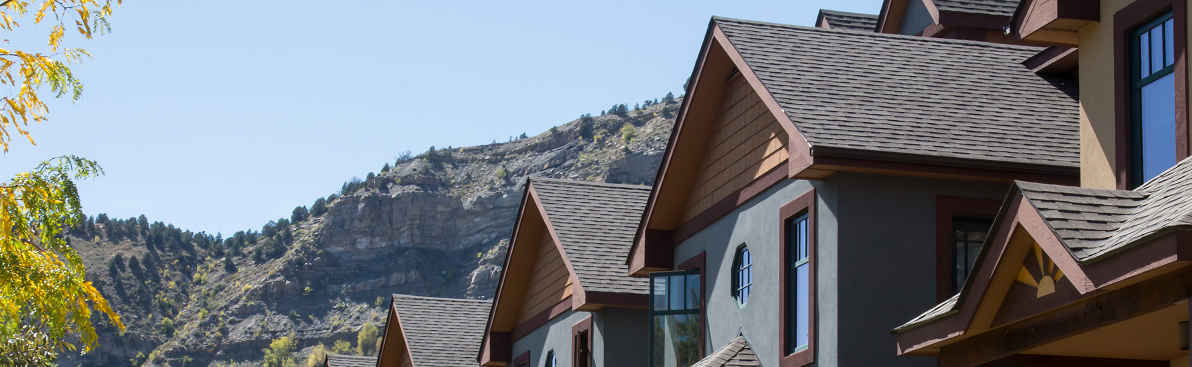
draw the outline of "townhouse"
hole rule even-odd
[[[483,334],[482,346],[475,356],[481,366],[546,367],[570,366],[579,367],[644,366],[649,344],[647,318],[648,292],[646,279],[627,277],[624,262],[649,192],[649,187],[641,186],[531,178],[527,182],[494,300],[485,325],[479,326]]]
[[[385,367],[464,367],[477,366],[475,357],[480,345],[482,332],[493,301],[426,297],[394,294],[391,300],[386,323],[383,329],[382,342],[377,357],[369,357],[374,361],[368,366]],[[332,366],[332,359],[329,355],[328,366]]]
[[[966,281],[961,292],[895,329],[899,355],[936,357],[941,366],[1189,366],[1188,341],[1192,286],[1190,218],[1192,211],[1192,161],[1188,161],[1187,20],[1189,13],[1186,0],[1050,1],[1024,0],[1018,6],[1006,32],[1016,38],[1078,50],[1078,62],[1071,66],[1080,77],[1080,188],[1017,181],[1004,200],[989,237],[984,241],[972,275]]]

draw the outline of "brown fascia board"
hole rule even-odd
[[[523,190],[523,199],[517,212],[515,226],[510,238],[510,244],[506,254],[494,299],[490,309],[490,313],[482,339],[482,346],[478,352],[477,360],[480,365],[485,366],[503,365],[509,362],[510,356],[501,356],[510,352],[499,352],[509,348],[497,348],[493,344],[492,329],[498,308],[504,295],[504,287],[512,259],[513,251],[513,245],[521,232],[526,209],[530,200],[530,183],[528,179]],[[504,343],[509,344],[508,331],[505,331]],[[490,350],[497,350],[498,355],[491,354]],[[497,362],[501,364],[491,364]]]
[[[987,14],[973,13],[950,11],[939,11],[938,23],[946,27],[966,27],[1001,30],[1008,24],[1011,18],[1007,16],[1003,16]]]
[[[1000,264],[1014,232],[1021,227],[1050,256],[1084,299],[1135,284],[1176,269],[1192,260],[1192,229],[1166,231],[1143,239],[1111,256],[1098,261],[1081,263],[1061,241],[1052,227],[1015,185],[1001,208],[993,226],[997,229],[994,235],[988,237],[977,260],[975,271],[966,281],[955,306],[942,316],[891,332],[897,335],[898,354],[912,356],[937,356],[940,348],[979,334],[969,332],[975,330],[986,330],[992,326],[992,316],[1001,305],[1002,294],[990,294],[991,281]]]
[[[391,321],[395,325],[394,330],[399,334],[403,344],[401,345],[404,349],[406,359],[412,360],[412,352],[409,346],[409,341],[404,335],[404,331],[401,326],[400,316],[396,309],[395,301],[391,296],[389,315],[386,321],[385,328],[385,335],[382,335],[382,342],[378,354],[377,366],[385,366],[384,360],[386,344],[394,337],[398,335],[389,335]]]
[[[1020,2],[1008,25],[1015,34],[1017,39],[1069,47],[1077,46],[1077,31],[1086,25],[1100,20],[1100,2],[1083,0],[1025,0]]]
[[[801,174],[805,170],[817,171],[856,171],[880,173],[903,176],[945,177],[972,180],[1002,182],[1010,182],[1014,180],[1071,185],[1077,185],[1079,181],[1079,167],[1059,166],[935,156],[854,149],[819,145],[809,148],[809,159],[804,166],[791,168],[797,178],[822,179]]]
[[[1077,48],[1064,47],[1058,46],[1051,46],[1022,62],[1024,66],[1036,73],[1058,74],[1071,70],[1077,67],[1079,62],[1079,53]]]

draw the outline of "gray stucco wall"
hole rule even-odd
[[[895,337],[889,331],[936,305],[936,204],[938,196],[949,196],[1003,200],[1009,189],[1010,184],[871,175],[857,173],[839,172],[832,176],[839,189],[838,206],[840,255],[839,276],[841,286],[839,290],[841,339],[849,341],[840,345],[841,366],[935,366],[935,358],[895,357]]]
[[[539,367],[546,366],[546,353],[553,350],[557,359],[558,367],[571,366],[572,338],[572,326],[591,315],[593,320],[593,338],[592,342],[594,367],[616,366],[643,367],[648,363],[645,359],[648,347],[648,314],[646,309],[629,309],[606,307],[597,312],[567,311],[513,343],[512,357],[516,358],[527,351],[531,352],[531,367]]]
[[[765,366],[777,366],[780,350],[778,339],[779,331],[779,312],[780,236],[780,207],[811,189],[814,185],[817,189],[817,280],[818,302],[822,305],[835,304],[836,277],[828,275],[835,273],[835,230],[827,230],[836,226],[832,199],[824,200],[835,195],[826,183],[800,180],[786,180],[769,189],[677,246],[674,257],[676,266],[702,252],[706,252],[705,287],[705,311],[707,315],[705,341],[706,352],[711,353],[743,333],[749,338],[755,351]],[[736,249],[742,244],[747,245],[752,256],[754,277],[749,302],[740,310],[731,295],[732,281],[731,269]],[[836,328],[836,316],[833,307],[820,307],[821,312],[817,316],[817,356],[824,356],[820,361],[826,365],[835,365],[836,338],[832,337]]]
[[[935,23],[923,0],[912,0],[909,1],[900,26],[899,33],[906,35],[915,35],[922,31],[927,27]]]

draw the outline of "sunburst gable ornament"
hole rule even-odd
[[[1019,273],[1016,279],[1017,282],[1030,286],[1037,289],[1036,298],[1041,298],[1055,292],[1057,283],[1062,279],[1064,275],[1054,262],[1041,248],[1036,242],[1032,247],[1035,256],[1027,256]],[[1031,263],[1033,259],[1034,264]]]

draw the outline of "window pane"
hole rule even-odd
[[[1150,31],[1151,67],[1152,72],[1158,71],[1164,67],[1164,59],[1163,52],[1165,48],[1163,40],[1163,33],[1161,27],[1157,27]]]
[[[654,310],[663,311],[668,310],[667,283],[667,276],[660,276],[658,277],[652,277],[653,283],[653,296]]]
[[[794,345],[797,349],[808,344],[809,330],[808,326],[809,316],[809,264],[802,264],[797,269],[797,279],[796,283],[797,290],[795,332],[795,343]]]
[[[1138,64],[1140,67],[1140,73],[1139,78],[1141,79],[1150,75],[1150,62],[1149,57],[1150,53],[1149,46],[1149,32],[1140,35],[1138,40],[1139,50],[1139,57]]]
[[[699,315],[685,314],[680,315],[661,315],[653,316],[652,324],[653,332],[653,342],[652,359],[654,367],[689,367],[700,359],[699,350]]]
[[[669,295],[670,301],[670,310],[680,310],[685,309],[684,300],[684,294],[682,290],[684,289],[684,280],[685,276],[681,275],[674,275],[669,277],[670,279],[669,285],[671,290],[676,290]]]
[[[1141,122],[1142,164],[1143,182],[1148,181],[1176,164],[1175,137],[1174,74],[1170,74],[1143,87],[1141,91]]]
[[[800,260],[809,257],[808,240],[808,233],[807,229],[808,222],[806,218],[804,218],[798,222],[798,236],[797,238],[799,247],[798,256],[797,260]]]
[[[701,293],[700,288],[700,275],[698,274],[686,275],[687,297],[687,309],[699,309]]]
[[[953,272],[954,276],[953,283],[954,286],[953,293],[957,293],[959,291],[959,287],[965,282],[968,271],[968,266],[967,261],[968,257],[967,252],[968,249],[964,241],[957,241],[954,252],[954,268]]]
[[[1165,66],[1169,66],[1175,63],[1174,38],[1173,19],[1169,19],[1163,24],[1163,28],[1165,36]]]

